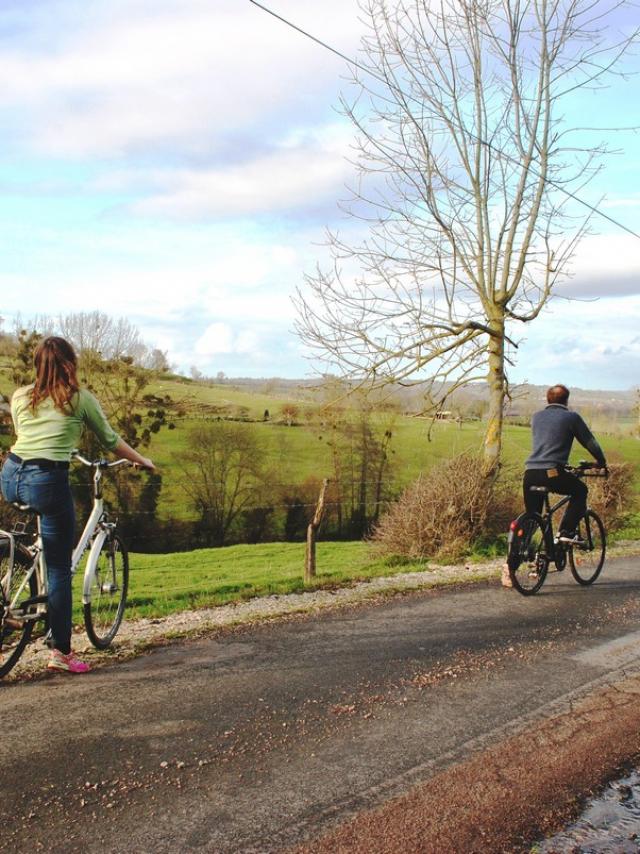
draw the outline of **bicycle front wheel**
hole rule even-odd
[[[92,644],[99,649],[105,649],[110,645],[118,631],[123,618],[127,597],[129,574],[128,554],[125,545],[118,534],[110,533],[105,539],[98,557],[92,576],[90,588],[90,601],[84,604],[84,621],[87,634]]]
[[[544,528],[541,518],[537,514],[523,513],[516,521],[512,531],[507,561],[511,580],[514,588],[523,595],[533,595],[540,589],[547,575],[549,560],[547,552]]]
[[[12,570],[10,564],[10,544],[5,540],[0,543],[0,679],[8,674],[18,661],[31,636],[33,629],[33,619],[24,619],[25,613],[30,611],[34,606],[22,607],[21,603],[36,596],[37,580],[34,572],[27,577],[33,562],[33,558],[17,547],[15,551]]]
[[[577,533],[579,543],[572,545],[568,550],[569,563],[574,579],[580,584],[584,586],[590,585],[598,578],[604,563],[606,551],[606,535],[603,522],[595,511],[588,509],[578,524]]]

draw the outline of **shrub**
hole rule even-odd
[[[382,519],[372,535],[372,540],[375,549],[386,556],[399,556],[415,560],[429,557],[441,560],[456,560],[469,553],[478,541],[503,533],[521,502],[516,484],[512,476],[505,472],[497,481],[483,477],[480,457],[470,453],[465,453],[434,467],[405,490]]]
[[[632,464],[627,462],[615,462],[609,464],[609,475],[608,479],[600,478],[591,478],[585,481],[589,487],[589,504],[602,518],[609,530],[615,530],[623,526],[627,517],[633,513],[637,505],[637,500],[634,488],[634,468]]]

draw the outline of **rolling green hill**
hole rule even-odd
[[[194,519],[182,485],[187,474],[182,460],[189,441],[189,429],[207,419],[243,420],[264,440],[274,495],[284,486],[297,486],[309,477],[321,478],[332,476],[331,429],[317,417],[320,398],[308,385],[278,384],[277,380],[252,381],[250,389],[231,380],[216,384],[167,375],[152,382],[148,390],[160,396],[169,395],[176,404],[175,429],[163,429],[154,436],[147,451],[162,472],[163,483],[159,506],[159,518]],[[442,459],[481,446],[484,424],[480,421],[442,421],[431,424],[430,419],[383,412],[373,417],[392,429],[391,455],[392,463],[390,475],[397,491]],[[632,434],[632,422],[595,418],[593,425],[608,455],[629,461],[637,466],[640,462],[640,441]],[[530,433],[528,426],[506,425],[504,435],[504,462],[520,469],[529,449]],[[8,359],[0,360],[0,393],[9,396],[12,391]],[[281,415],[282,406],[293,403],[300,409],[294,426],[287,426]],[[578,447],[574,455],[575,461],[585,454]],[[263,420],[266,409],[270,419]],[[5,447],[10,437],[3,437]]]

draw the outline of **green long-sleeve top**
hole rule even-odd
[[[30,395],[33,385],[16,389],[11,402],[11,412],[17,439],[11,450],[15,454],[23,459],[45,459],[57,461],[69,461],[72,450],[78,447],[81,435],[86,424],[94,433],[105,450],[113,450],[119,440],[119,436],[109,424],[96,398],[87,389],[80,389],[72,400],[69,412],[62,412],[55,408],[53,401],[49,397],[40,402],[35,413],[31,410]]]

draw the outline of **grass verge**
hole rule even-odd
[[[373,557],[367,544],[362,542],[319,542],[317,549],[318,574],[311,586],[303,583],[305,544],[276,542],[256,545],[240,545],[167,554],[134,554],[130,556],[130,582],[126,619],[163,617],[173,613],[243,601],[254,597],[340,587],[359,581],[413,571],[423,571],[430,567],[423,562],[407,562]],[[74,580],[74,621],[82,623],[81,604],[82,577],[79,573]]]
[[[312,584],[304,585],[303,578],[305,544],[278,542],[254,545],[239,545],[166,554],[130,554],[130,580],[126,619],[161,618],[180,612],[240,602],[258,597],[346,587],[358,582],[439,568],[437,563],[394,558],[376,557],[367,543],[357,542],[320,542],[317,547],[317,576]],[[639,553],[640,529],[635,520],[610,538],[609,554]],[[460,568],[501,560],[506,553],[506,537],[495,542],[479,544],[475,552],[460,562]],[[82,572],[74,578],[74,623],[82,625]],[[475,580],[468,570],[463,574],[466,582]]]

